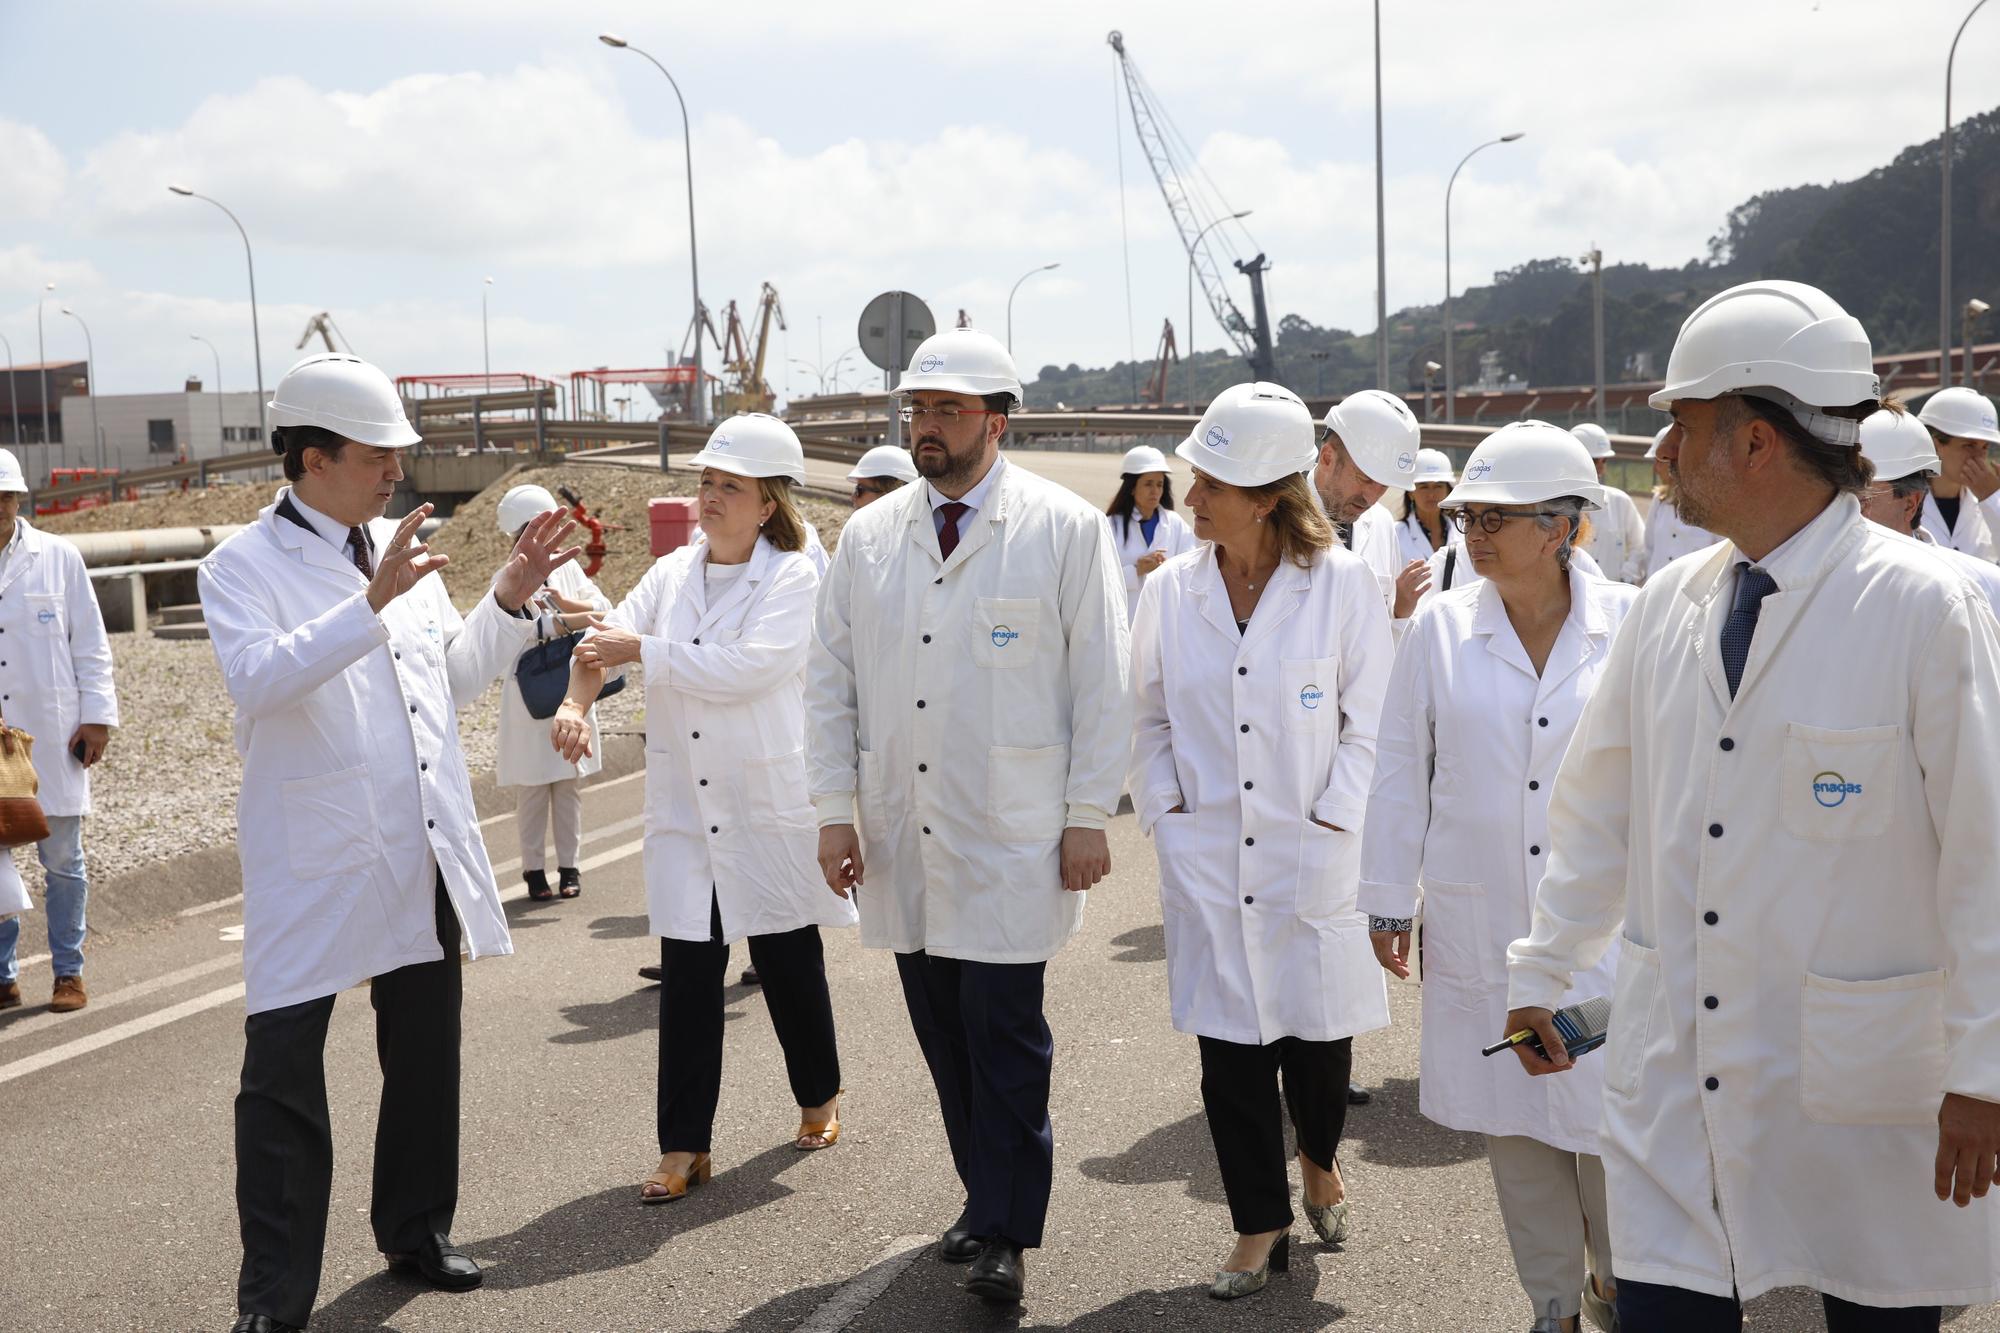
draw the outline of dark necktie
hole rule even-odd
[[[1768,573],[1744,561],[1737,564],[1738,580],[1733,606],[1722,628],[1720,646],[1731,698],[1735,697],[1753,638],[1763,599],[1776,589],[1776,584]]]
[[[351,545],[353,562],[365,578],[372,580],[373,571],[367,532],[361,526],[351,526],[348,533],[348,538]]]
[[[1353,547],[1353,526],[1349,524],[1335,524],[1335,529],[1345,549],[1352,551]]]
[[[944,523],[938,534],[941,556],[948,560],[959,544],[960,536],[958,528],[960,520],[970,511],[971,506],[961,502],[953,501],[940,506],[937,512],[943,517]]]

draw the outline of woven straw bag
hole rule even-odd
[[[33,737],[26,732],[0,722],[0,847],[13,847],[39,842],[49,837],[50,831],[47,818],[38,800],[38,778],[32,762]]]

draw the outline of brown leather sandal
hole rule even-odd
[[[839,1140],[841,1126],[838,1114],[838,1098],[844,1094],[844,1089],[836,1095],[836,1111],[830,1119],[822,1122],[811,1122],[802,1118],[792,1144],[796,1150],[803,1152],[819,1151],[834,1146]],[[823,1139],[818,1143],[807,1143],[810,1138]]]
[[[708,1181],[712,1174],[712,1162],[709,1153],[696,1154],[686,1176],[666,1171],[664,1155],[660,1167],[642,1182],[640,1202],[645,1205],[657,1205],[681,1199],[691,1189]],[[661,1192],[653,1193],[648,1191],[657,1186]]]

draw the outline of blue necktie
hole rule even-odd
[[[1767,572],[1745,562],[1737,563],[1738,580],[1733,607],[1722,628],[1720,645],[1727,681],[1732,699],[1736,695],[1753,637],[1763,599],[1776,589],[1776,584]]]

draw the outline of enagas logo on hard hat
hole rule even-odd
[[[711,438],[708,448],[714,452],[722,452],[728,450],[732,442],[730,435],[720,433]]]
[[[1474,460],[1468,467],[1464,475],[1464,481],[1479,481],[1490,475],[1492,468],[1491,463],[1484,459]]]
[[[1212,426],[1204,433],[1203,442],[1209,448],[1216,451],[1225,451],[1230,444],[1232,439],[1231,433],[1224,427],[1218,424]]]
[[[1005,625],[995,625],[991,631],[991,641],[996,648],[1004,649],[1020,637],[1020,633]]]
[[[1404,472],[1410,472],[1415,470],[1415,455],[1407,450],[1398,454],[1396,460],[1397,470]]]
[[[919,360],[918,368],[921,373],[933,373],[943,369],[946,363],[946,356],[933,352],[925,355]]]
[[[1859,796],[1863,790],[1863,784],[1848,782],[1838,772],[1826,771],[1816,775],[1813,780],[1813,793],[1815,801],[1825,808],[1832,809],[1841,806],[1849,795]]]
[[[1302,707],[1308,710],[1316,710],[1324,698],[1323,691],[1315,684],[1306,684],[1299,693],[1299,701]]]

